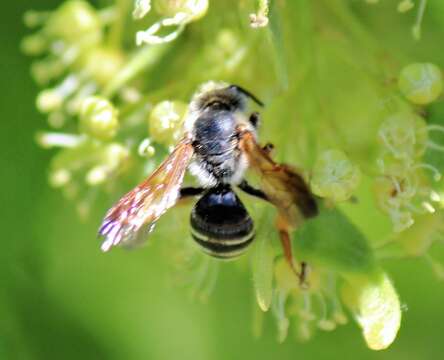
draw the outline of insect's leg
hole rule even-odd
[[[263,200],[267,201],[269,200],[266,195],[262,190],[254,188],[245,180],[243,180],[238,186],[241,190],[250,195],[254,196]]]
[[[297,277],[299,279],[299,283],[301,287],[307,287],[308,285],[306,280],[307,274],[307,265],[305,262],[301,262],[301,269],[299,272],[296,268],[294,261],[292,250],[291,241],[289,233],[289,229],[287,227],[284,222],[278,219],[277,224],[278,229],[282,247],[283,247],[284,257],[291,269]]]
[[[265,144],[262,148],[268,155],[271,155],[273,150],[274,150],[275,146],[271,143],[270,144],[269,142]]]
[[[202,194],[205,190],[205,188],[185,187],[180,189],[180,193],[179,200],[185,199],[193,196],[197,196]]]
[[[253,126],[255,128],[257,128],[259,126],[260,120],[260,114],[258,112],[254,112],[250,114],[249,121]]]

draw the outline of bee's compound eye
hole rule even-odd
[[[227,104],[220,101],[212,101],[205,107],[213,110],[230,110],[230,106]]]

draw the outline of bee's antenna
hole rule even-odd
[[[240,86],[236,85],[231,85],[230,88],[234,89],[240,92],[251,99],[260,106],[263,107],[264,107],[264,103],[258,99],[258,98],[248,91]]]

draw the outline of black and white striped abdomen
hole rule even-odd
[[[196,204],[193,209],[191,215],[191,230],[193,239],[199,244],[203,251],[212,256],[223,259],[231,259],[239,256],[244,253],[248,246],[252,241],[254,237],[254,226],[252,220],[241,201],[229,187],[210,189]]]

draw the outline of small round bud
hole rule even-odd
[[[426,149],[428,136],[427,133],[426,123],[423,118],[413,113],[407,112],[399,112],[387,118],[381,125],[378,133],[379,139],[385,148],[387,150],[397,159],[411,160],[419,157],[423,155]]]
[[[50,185],[57,188],[58,187],[62,187],[68,183],[71,179],[71,173],[69,170],[61,168],[61,169],[54,170],[54,171],[50,173],[49,177],[49,181]]]
[[[119,126],[118,117],[118,112],[114,107],[107,99],[93,96],[88,98],[83,101],[80,112],[80,127],[81,131],[91,136],[100,140],[111,140],[116,134]]]
[[[39,93],[36,100],[36,105],[39,110],[43,113],[48,113],[54,111],[58,109],[62,106],[63,101],[63,97],[56,91],[52,89],[46,89]]]
[[[413,8],[414,6],[414,2],[413,4],[412,0],[403,0],[399,2],[397,8],[398,12],[403,13],[407,12]]]
[[[44,30],[49,37],[56,39],[60,39],[68,43],[75,43],[87,37],[93,38],[97,40],[100,39],[101,33],[101,25],[99,16],[95,9],[87,2],[82,0],[71,0],[63,3],[49,18],[45,26]]]
[[[94,167],[87,172],[85,178],[86,183],[92,186],[94,186],[98,185],[102,183],[107,179],[108,175],[107,167],[101,166],[100,165]]]
[[[107,145],[104,152],[105,158],[105,163],[113,168],[114,166],[111,165],[116,165],[127,159],[129,155],[129,151],[126,147],[119,143],[112,143]]]
[[[31,64],[31,74],[35,81],[40,85],[46,85],[52,80],[62,75],[65,70],[65,66],[61,61],[55,60],[43,60],[41,61],[37,61]]]
[[[439,97],[443,89],[443,83],[441,70],[436,65],[429,63],[415,63],[404,67],[401,71],[398,83],[399,88],[403,95],[410,101],[415,104],[424,105],[431,103]]]
[[[332,316],[335,322],[339,325],[343,325],[347,324],[348,320],[344,312],[337,310],[339,311],[335,311]]]
[[[173,144],[179,140],[182,133],[182,125],[187,109],[187,104],[177,101],[162,101],[154,107],[149,117],[149,132],[152,139],[157,142],[168,146]]]
[[[23,38],[20,45],[21,49],[26,55],[33,56],[42,54],[47,48],[47,42],[45,37],[40,34],[33,34],[35,35],[30,35]]]
[[[91,77],[100,85],[103,86],[107,84],[110,80],[114,78],[116,74],[122,67],[124,63],[124,57],[122,53],[117,50],[101,47],[95,48],[88,51],[81,62],[81,70],[86,72]]]
[[[179,13],[183,13],[187,15],[189,20],[197,20],[205,15],[207,11],[208,7],[208,0],[158,0],[154,2],[154,6],[157,12],[162,15],[168,17],[173,17]]]
[[[314,193],[322,197],[326,197],[331,199],[334,201],[343,201],[349,199],[359,184],[361,177],[361,173],[358,167],[352,164],[346,155],[341,150],[329,150],[320,155],[315,164],[313,171],[313,176],[311,182],[312,189]]]
[[[48,12],[42,12],[33,10],[29,10],[24,13],[23,19],[24,23],[27,27],[32,28],[42,25],[43,23],[47,21],[49,14]]]
[[[326,319],[319,320],[317,324],[320,329],[326,331],[332,331],[336,329],[336,324],[334,321]]]

